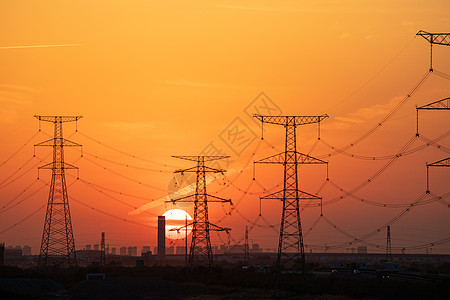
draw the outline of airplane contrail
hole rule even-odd
[[[42,48],[59,47],[67,47],[78,46],[82,44],[48,44],[50,45],[45,44],[43,45],[31,45],[13,46],[0,46],[0,49],[17,49],[36,48]]]
[[[141,213],[154,207],[159,206],[163,203],[167,201],[171,201],[184,195],[186,195],[195,191],[196,186],[196,182],[194,182],[189,185],[188,185],[169,195],[151,202],[145,204],[133,210],[128,213],[130,215],[136,215]],[[207,185],[216,179],[216,176],[212,175],[208,175],[210,176],[206,176],[206,180],[205,180]],[[236,171],[231,170],[227,173],[232,174],[237,173],[237,169]]]

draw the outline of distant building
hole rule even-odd
[[[255,244],[257,243],[253,244],[252,243],[252,247],[250,251],[252,253],[262,253],[262,249],[260,249],[259,244]]]
[[[22,248],[19,246],[14,247],[10,246],[8,246],[4,251],[4,262],[5,262],[10,265],[15,265],[22,260]]]
[[[89,251],[93,249],[92,248],[90,244],[88,244],[87,246],[86,244],[85,250]]]
[[[218,254],[223,254],[228,251],[228,246],[224,244],[222,245],[220,245],[220,249],[218,250]]]
[[[186,252],[186,247],[184,246],[177,246],[176,249],[176,254],[180,255],[184,255]]]
[[[367,246],[358,246],[357,251],[357,253],[362,254],[367,254]]]
[[[158,229],[157,233],[158,249],[157,253],[160,258],[164,258],[165,254],[165,227],[166,223],[165,220],[165,216],[158,216]]]
[[[141,256],[143,254],[151,251],[150,248],[150,246],[143,246],[142,250],[141,251]]]
[[[0,243],[0,266],[3,266],[4,264],[4,254],[5,248],[4,243]]]
[[[244,245],[231,245],[228,252],[231,253],[244,253]]]
[[[31,256],[31,247],[27,245],[26,244],[23,248],[22,253],[23,256]]]
[[[125,247],[121,247],[120,250],[120,255],[127,255],[127,248]]]
[[[165,254],[174,254],[175,252],[174,246],[169,246],[171,247],[168,247],[164,250],[166,251]]]
[[[135,246],[130,246],[126,249],[129,251],[127,251],[129,256],[137,256],[137,247]]]
[[[111,250],[111,255],[116,255],[116,247],[112,247]]]
[[[99,249],[99,244],[94,244],[93,249],[93,250],[98,251]]]

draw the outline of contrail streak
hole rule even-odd
[[[0,49],[18,49],[35,48],[41,48],[60,47],[67,47],[78,46],[81,44],[56,44],[52,45],[32,45],[14,46],[0,46]]]

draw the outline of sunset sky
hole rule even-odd
[[[230,244],[243,243],[245,226],[250,227],[249,240],[265,249],[277,249],[282,204],[272,200],[262,200],[262,218],[258,218],[260,206],[259,197],[282,188],[282,166],[256,165],[256,180],[252,181],[253,161],[283,151],[285,130],[282,126],[264,125],[264,140],[260,139],[262,126],[250,115],[272,113],[284,115],[330,115],[320,125],[321,140],[317,141],[317,125],[300,126],[297,130],[297,150],[328,161],[329,182],[325,166],[301,166],[298,173],[301,190],[324,197],[323,218],[319,206],[307,207],[301,212],[306,251],[323,252],[326,246],[349,244],[329,251],[346,252],[353,247],[369,244],[369,251],[385,251],[386,229],[378,230],[426,192],[426,164],[450,156],[450,113],[446,111],[421,111],[419,117],[420,137],[416,137],[416,105],[424,105],[450,96],[450,46],[433,46],[433,71],[410,97],[406,97],[430,68],[430,44],[416,32],[450,32],[450,2],[446,0],[416,1],[345,1],[215,1],[86,0],[82,1],[0,1],[0,241],[10,245],[31,245],[33,254],[39,252],[51,173],[47,170],[37,171],[37,167],[51,161],[51,149],[36,147],[36,158],[32,146],[53,136],[53,124],[40,122],[33,115],[82,115],[76,128],[74,123],[64,124],[64,137],[83,145],[83,158],[78,149],[66,149],[66,162],[79,166],[79,181],[76,171],[68,170],[66,175],[76,248],[98,243],[103,230],[110,247],[156,245],[157,216],[173,208],[185,209],[192,217],[192,206],[165,203],[174,192],[190,183],[192,178],[172,174],[176,169],[192,167],[194,163],[170,157],[176,155],[220,154],[232,156],[218,166],[228,169],[225,175],[210,179],[208,193],[232,200],[234,205],[214,203],[209,204],[211,223],[231,228]],[[393,252],[425,253],[426,249],[408,250],[408,248],[450,238],[450,198],[434,199],[449,193],[450,168],[430,168],[430,193],[391,226]],[[377,130],[362,141],[347,149],[347,154],[328,155],[358,139],[379,123],[406,98],[405,104]],[[212,233],[212,244],[229,243],[226,233]],[[450,242],[432,248],[433,253],[450,253]],[[394,160],[377,158],[397,155],[406,144],[408,153]],[[364,243],[348,244],[353,240],[375,231]],[[362,185],[351,197],[345,194]],[[232,136],[236,129],[245,136]],[[182,240],[167,245],[185,245]],[[219,152],[207,152],[215,147]]]

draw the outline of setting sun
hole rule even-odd
[[[180,239],[185,238],[186,234],[186,219],[188,224],[189,225],[191,223],[192,219],[190,215],[186,211],[179,209],[173,209],[166,211],[163,215],[166,219],[166,237],[172,239]],[[193,226],[187,226],[187,236],[191,233]]]

